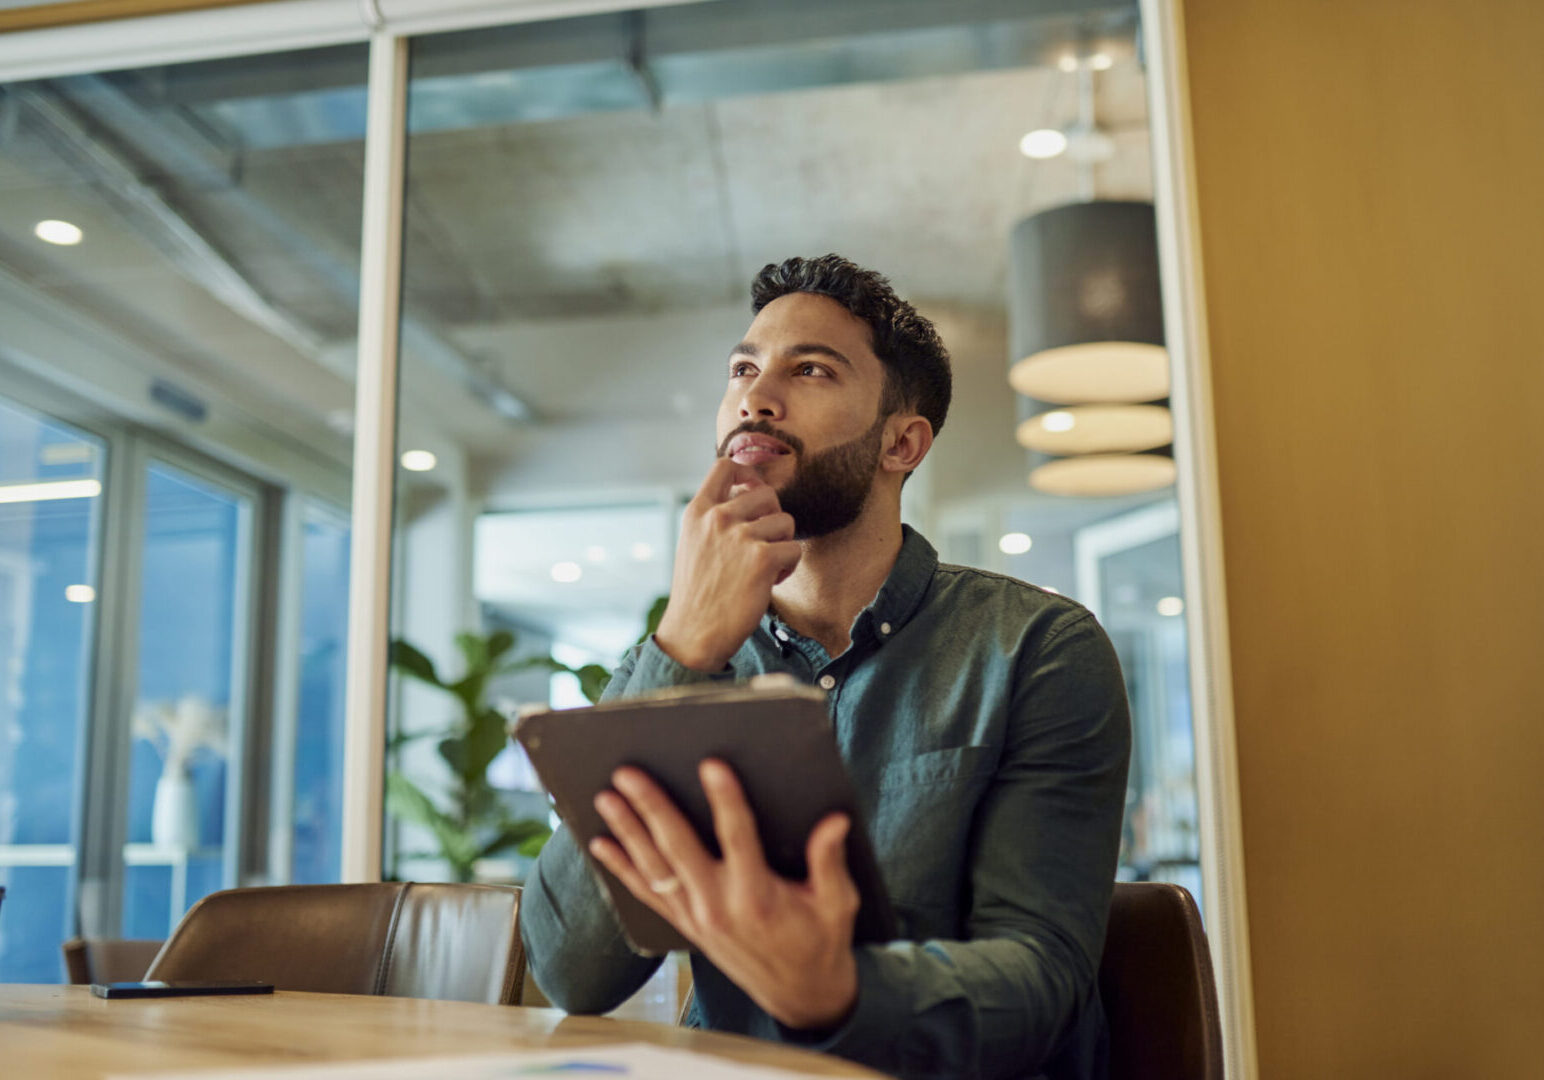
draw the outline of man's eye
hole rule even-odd
[[[731,365],[729,372],[731,378],[736,378],[743,377],[754,374],[754,367],[748,363],[740,362]]]
[[[813,363],[807,363],[799,366],[797,370],[800,375],[827,376],[829,373],[825,367],[819,364]]]

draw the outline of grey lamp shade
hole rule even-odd
[[[1015,226],[1010,240],[1010,384],[1024,396],[1059,404],[1152,402],[1169,396],[1169,369],[1164,338],[1153,205],[1145,202],[1095,201],[1063,206],[1033,215]]]

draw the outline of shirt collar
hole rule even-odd
[[[931,582],[938,563],[936,550],[921,534],[904,524],[902,545],[891,571],[872,602],[855,618],[851,631],[852,640],[857,641],[861,635],[883,639],[896,633],[918,610]],[[769,611],[762,619],[762,626],[773,635],[783,624]]]

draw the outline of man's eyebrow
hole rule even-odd
[[[790,346],[786,351],[790,356],[822,355],[833,359],[850,368],[852,367],[851,361],[844,355],[838,351],[828,346],[814,343],[808,343]]]
[[[800,343],[782,350],[783,355],[794,357],[813,355],[826,356],[850,368],[853,366],[850,360],[843,354],[827,345],[815,343]],[[751,341],[743,341],[732,349],[730,357],[741,355],[758,358],[762,355],[761,348]]]

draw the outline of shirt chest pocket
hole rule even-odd
[[[990,746],[966,746],[928,752],[890,762],[879,774],[876,808],[869,822],[876,852],[894,902],[907,922],[918,916],[931,923],[927,915],[957,914],[965,882],[970,826],[976,807],[998,763],[999,749]]]

